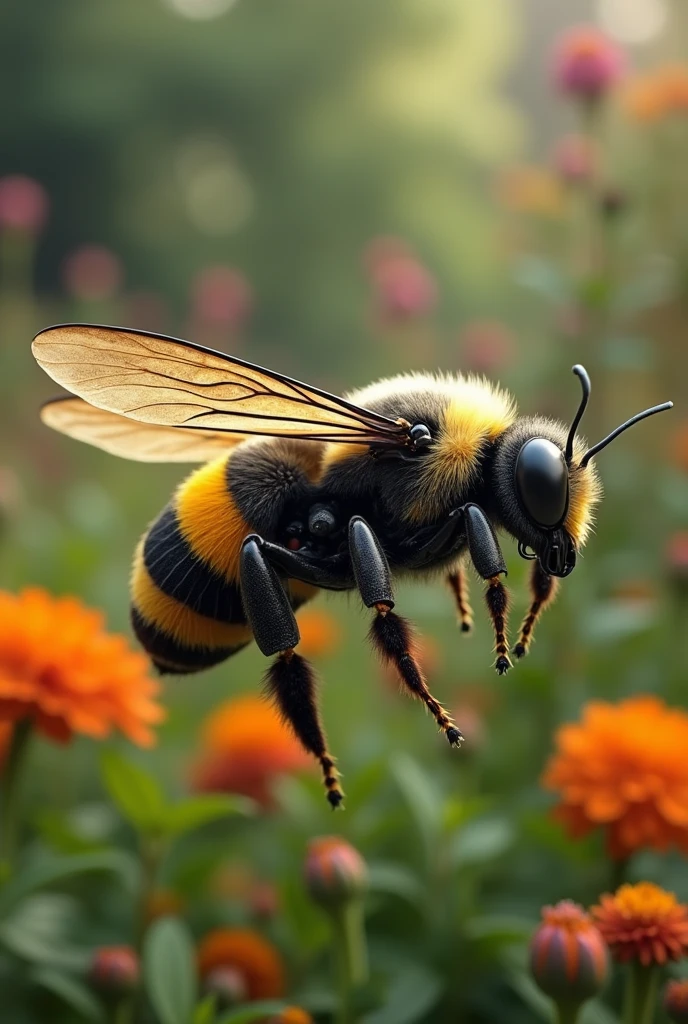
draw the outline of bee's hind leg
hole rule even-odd
[[[471,632],[473,627],[473,615],[468,592],[468,584],[465,567],[458,565],[447,575],[446,580],[454,597],[461,631],[467,634]]]
[[[259,648],[265,656],[278,655],[266,674],[266,685],[282,716],[291,727],[305,749],[316,757],[321,765],[328,800],[334,810],[342,803],[343,796],[334,759],[328,751],[317,703],[317,678],[310,664],[294,650],[300,639],[298,627],[290,602],[277,574],[265,555],[259,537],[251,535],[244,542],[241,553],[241,587],[246,615]]]
[[[394,602],[389,566],[386,557],[376,536],[367,523],[361,517],[353,517],[349,524],[349,547],[355,579],[364,604],[376,611],[369,635],[372,643],[382,659],[394,665],[402,681],[411,693],[423,702],[447,737],[451,745],[460,745],[463,736],[440,703],[432,695],[427,687],[419,664],[414,654],[415,639],[410,623],[393,612]]]

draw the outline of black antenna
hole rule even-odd
[[[673,403],[669,401],[645,410],[637,414],[618,427],[602,440],[587,451],[580,463],[581,467],[585,467],[591,459],[603,449],[619,435],[630,427],[644,419],[655,414],[673,408]]]
[[[575,416],[572,422],[566,444],[565,457],[567,464],[571,462],[576,431],[586,409],[591,393],[591,382],[586,370],[582,365],[577,364],[573,366],[572,371],[580,380],[583,393],[579,407]]]

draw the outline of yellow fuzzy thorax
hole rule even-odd
[[[515,401],[507,392],[483,378],[461,376],[454,378],[441,378],[437,381],[448,400],[440,422],[440,431],[424,463],[420,487],[423,499],[410,510],[409,517],[414,520],[442,513],[447,494],[460,493],[468,487],[479,471],[479,459],[486,445],[497,438],[514,422],[517,413]]]

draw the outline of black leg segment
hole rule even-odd
[[[383,603],[391,609],[394,605],[390,572],[388,563],[379,541],[373,531],[361,517],[353,517],[349,524],[349,546],[352,565],[356,584],[366,607],[370,608]]]
[[[293,648],[298,644],[300,637],[297,624],[289,599],[277,574],[265,556],[262,539],[256,535],[249,535],[244,542],[241,551],[240,568],[241,590],[246,614],[257,644],[262,653],[267,656]]]
[[[317,758],[321,766],[329,803],[334,810],[342,804],[343,796],[334,760],[328,751],[317,704],[317,681],[312,668],[306,660],[291,650],[280,655],[270,667],[265,678],[267,689],[285,720],[291,727],[305,749]]]
[[[483,579],[488,580],[501,574],[507,575],[507,568],[499,545],[492,527],[487,517],[481,508],[474,504],[467,504],[463,510],[467,541],[469,553],[477,572]]]

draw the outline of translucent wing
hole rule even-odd
[[[51,400],[42,407],[40,415],[43,422],[57,431],[121,457],[144,462],[207,462],[219,455],[243,439],[220,432],[143,424],[118,414],[99,409],[80,398],[73,396],[66,396]]]
[[[181,340],[119,328],[82,325],[64,325],[46,329],[35,337],[32,350],[39,364],[58,383],[95,406],[149,424],[236,433],[255,434],[404,447],[409,441],[409,423],[396,421],[364,409],[318,389],[240,360]]]

